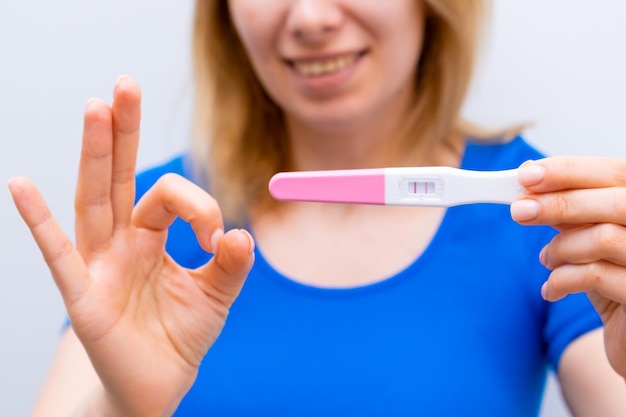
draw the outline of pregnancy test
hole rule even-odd
[[[285,172],[275,174],[271,179],[269,185],[270,194],[277,200],[288,201],[326,202],[383,205],[426,206],[448,207],[465,204],[484,203],[510,204],[526,191],[519,183],[517,176],[518,169],[495,171],[478,171],[439,166],[437,167],[397,167],[369,169]]]

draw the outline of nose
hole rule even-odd
[[[292,0],[287,16],[286,27],[290,34],[304,42],[315,44],[316,43],[322,43],[334,34],[341,25],[343,20],[343,14],[340,6],[333,0]]]

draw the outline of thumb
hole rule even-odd
[[[228,309],[239,293],[254,262],[254,252],[255,244],[251,235],[241,228],[229,231],[220,238],[215,246],[215,255],[208,263],[197,270],[199,274],[197,278],[200,286],[207,295],[217,301]]]

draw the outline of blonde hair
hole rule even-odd
[[[197,0],[193,36],[193,51],[196,82],[196,121],[192,156],[208,178],[210,191],[219,201],[226,219],[233,221],[242,221],[251,206],[266,205],[271,208],[272,200],[267,190],[268,179],[278,171],[289,169],[289,145],[282,111],[266,93],[255,75],[231,20],[227,0]],[[482,28],[486,0],[424,0],[426,6],[425,29],[423,50],[417,65],[414,103],[403,132],[408,149],[417,153],[441,141],[450,141],[452,137],[478,136],[487,133],[460,119],[460,112],[471,78]]]

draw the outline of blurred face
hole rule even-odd
[[[231,17],[256,73],[268,93],[285,112],[288,119],[301,124],[315,126],[344,126],[370,119],[385,109],[406,106],[411,98],[415,68],[422,49],[424,14],[422,0],[229,0]]]

